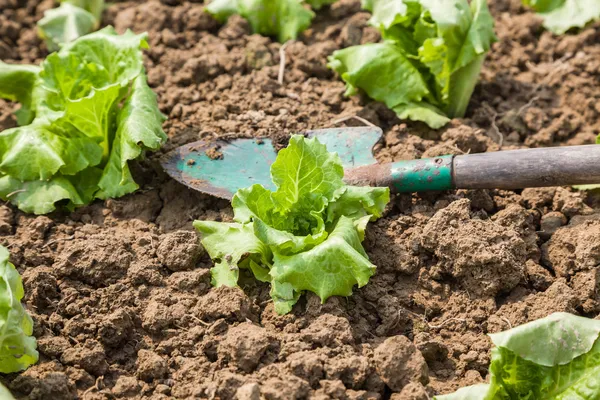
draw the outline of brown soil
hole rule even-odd
[[[364,245],[379,270],[369,284],[349,298],[331,298],[322,306],[316,296],[307,294],[288,316],[275,315],[266,285],[250,281],[242,289],[210,288],[209,261],[190,226],[193,219],[230,220],[233,214],[227,202],[191,191],[166,177],[157,163],[159,153],[135,168],[143,189],[126,198],[96,203],[72,213],[35,217],[6,206],[0,206],[0,242],[8,247],[25,283],[27,306],[34,318],[41,362],[24,372],[0,378],[19,399],[260,399],[422,399],[485,380],[492,346],[486,335],[562,310],[596,318],[600,312],[600,196],[564,188],[534,189],[519,191],[485,190],[395,196],[384,218],[371,225]],[[236,17],[222,27],[205,14],[201,3],[173,0],[113,3],[105,14],[103,23],[150,33],[151,48],[147,53],[148,80],[157,93],[162,111],[170,117],[164,127],[171,138],[164,151],[195,140],[223,136],[270,136],[282,145],[291,132],[329,126],[341,116],[358,115],[384,128],[385,138],[376,155],[382,161],[523,147],[592,143],[600,128],[600,25],[558,38],[541,29],[539,20],[520,6],[520,0],[491,1],[499,38],[488,58],[466,118],[436,132],[419,123],[402,123],[383,106],[358,98],[343,98],[344,84],[326,68],[326,56],[336,49],[379,39],[356,0],[343,0],[320,12],[311,30],[288,46],[284,85],[277,84],[280,43],[249,33],[248,23]],[[39,62],[47,52],[36,36],[35,22],[53,3],[49,0],[0,0],[0,59],[10,62]],[[14,105],[0,101],[0,130],[14,125]]]

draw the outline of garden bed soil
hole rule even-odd
[[[194,219],[230,220],[233,213],[227,202],[194,192],[173,181],[161,171],[156,153],[134,168],[142,189],[126,198],[98,202],[70,214],[26,215],[7,205],[0,206],[0,242],[8,247],[25,284],[25,302],[35,321],[34,334],[39,341],[40,362],[24,372],[1,377],[18,399],[233,399],[422,399],[486,380],[491,344],[486,335],[563,310],[597,319],[600,312],[600,196],[567,188],[456,191],[393,197],[384,217],[370,225],[364,247],[378,269],[370,283],[348,298],[333,297],[323,305],[315,295],[306,294],[289,315],[279,316],[274,312],[267,285],[244,279],[240,288],[210,288],[210,260],[199,245],[191,224]],[[466,117],[436,132],[419,123],[401,122],[383,106],[358,97],[343,98],[344,84],[326,66],[326,57],[338,48],[378,40],[377,32],[366,25],[370,14],[360,11],[360,0],[342,0],[319,12],[311,29],[287,47],[284,85],[277,83],[281,44],[250,33],[248,23],[234,16],[222,27],[203,11],[202,3],[168,0],[111,3],[102,23],[150,34],[146,62],[150,84],[158,95],[161,110],[170,118],[164,125],[170,139],[162,153],[188,142],[221,137],[272,137],[282,146],[291,133],[334,125],[338,118],[357,115],[383,128],[386,136],[376,152],[380,161],[394,161],[447,154],[473,153],[515,148],[593,143],[600,130],[600,24],[560,38],[543,31],[539,20],[516,0],[491,1],[499,40],[489,53]],[[38,63],[48,54],[36,34],[35,23],[53,1],[0,0],[0,60],[16,63]],[[14,105],[0,100],[0,130],[15,126]]]

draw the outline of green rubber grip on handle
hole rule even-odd
[[[405,192],[438,191],[453,189],[452,167],[453,155],[447,155],[438,157],[397,162],[390,164],[391,185],[388,185],[396,192]]]
[[[347,171],[344,180],[349,184],[367,186],[389,186],[393,192],[441,191],[454,188],[453,179],[453,155],[445,155],[445,156],[423,159],[409,160],[383,164],[378,164],[359,167]]]

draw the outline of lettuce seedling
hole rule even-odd
[[[548,30],[556,34],[563,34],[573,28],[582,28],[591,22],[600,19],[600,1],[596,0],[523,0],[523,4],[532,8],[543,20],[543,26]]]
[[[59,49],[62,44],[70,42],[84,35],[97,30],[100,25],[102,13],[104,9],[104,0],[61,0],[61,5],[57,8],[52,9],[45,11],[44,16],[37,24],[39,36],[46,41],[47,46],[50,51],[55,51]]]
[[[9,253],[6,248],[0,245],[0,373],[10,373],[23,370],[38,361],[38,354],[36,347],[36,339],[32,336],[33,328],[33,322],[21,303],[24,293],[23,287],[19,274],[13,265],[9,261]]]
[[[566,313],[555,313],[547,317],[534,321],[506,331],[490,335],[495,347],[492,351],[490,370],[491,379],[489,384],[481,384],[461,389],[455,393],[435,397],[434,400],[496,400],[529,399],[562,400],[571,399],[590,400],[600,398],[600,321],[581,317]]]
[[[206,6],[205,10],[221,23],[225,22],[231,15],[238,14],[248,20],[253,32],[267,36],[275,36],[281,42],[296,39],[298,35],[309,27],[315,15],[312,11],[304,6],[305,2],[317,10],[328,4],[332,4],[335,0],[292,0],[213,0]]]
[[[147,47],[146,34],[136,35],[129,31],[119,36],[111,26],[64,45],[61,50],[48,56],[41,66],[0,64],[0,97],[22,103],[17,116],[20,126],[0,132],[0,198],[10,201],[24,211],[42,214],[55,210],[57,202],[64,202],[68,209],[87,204],[94,199],[116,198],[135,191],[138,187],[131,174],[127,161],[141,158],[146,150],[157,150],[167,140],[161,126],[165,118],[159,111],[155,95],[147,84],[141,49]]]
[[[281,150],[271,168],[271,178],[278,190],[271,191],[258,184],[239,190],[232,199],[235,223],[195,221],[194,226],[202,233],[202,243],[215,264],[211,271],[213,286],[236,286],[242,270],[251,272],[257,280],[271,283],[271,294],[277,313],[284,314],[290,311],[302,292],[307,290],[316,293],[323,302],[332,295],[351,296],[353,285],[364,286],[375,271],[375,266],[370,262],[361,244],[368,221],[379,218],[390,198],[389,189],[348,186],[342,180],[344,173],[341,161],[336,153],[330,153],[316,138],[308,139],[295,134],[286,149]]]
[[[356,94],[359,88],[373,99],[384,103],[397,114],[399,118],[423,121],[433,128],[440,128],[452,118],[464,116],[471,96],[478,79],[481,67],[486,54],[495,38],[492,19],[485,0],[473,0],[470,5],[466,0],[364,0],[363,7],[372,12],[370,23],[381,31],[384,42],[354,46],[334,52],[329,58],[329,67],[338,72],[347,85],[346,95]]]

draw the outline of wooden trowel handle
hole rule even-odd
[[[395,192],[410,192],[436,190],[445,190],[454,188],[475,189],[518,189],[522,188],[590,184],[600,184],[600,145],[573,146],[514,150],[453,156],[444,156],[427,159],[414,160],[360,167],[346,171],[346,182],[359,185],[388,186]]]

